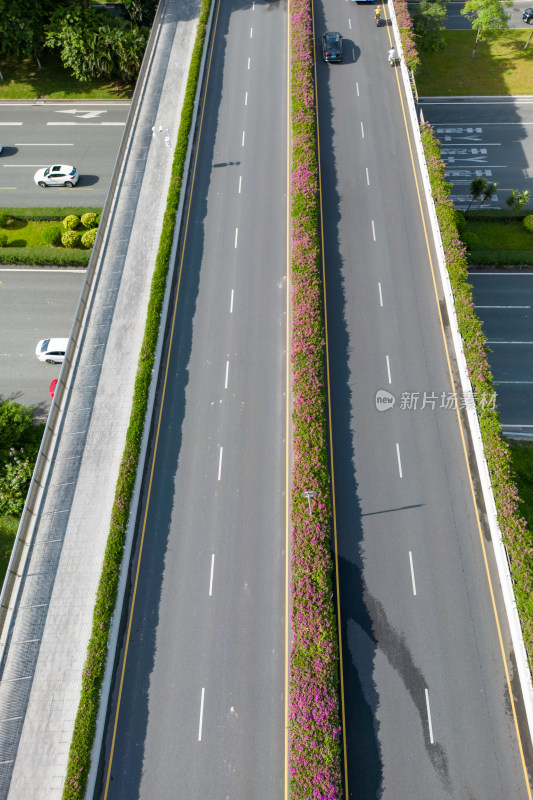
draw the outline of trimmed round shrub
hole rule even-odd
[[[480,237],[476,234],[472,232],[466,232],[462,235],[462,240],[464,244],[468,250],[477,250],[481,249],[481,241]]]
[[[4,233],[0,233],[0,247],[6,247],[7,245],[7,238],[8,240],[7,234]]]
[[[85,228],[89,230],[95,228],[98,223],[96,222],[97,218],[97,214],[93,212],[87,212],[81,216],[81,223]]]
[[[97,231],[97,228],[93,228],[86,231],[81,237],[81,243],[85,248],[89,249],[93,247]]]
[[[7,224],[9,218],[8,215],[4,212],[0,212],[0,228],[4,228],[8,225]]]
[[[79,245],[81,237],[81,235],[79,232],[72,230],[68,230],[62,234],[61,239],[62,244],[66,247],[75,247]]]
[[[75,230],[80,224],[80,218],[76,215],[72,214],[66,216],[63,220],[63,225],[66,230],[69,231]]]
[[[533,232],[533,215],[527,215],[523,220],[523,225],[525,229],[531,232]]]
[[[46,228],[42,231],[41,238],[43,244],[53,246],[60,246],[62,239],[62,232],[60,226],[54,225]]]
[[[463,213],[459,211],[455,211],[455,220],[458,233],[461,235],[464,230],[466,226],[466,221],[465,217]]]

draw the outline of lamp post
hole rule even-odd
[[[317,494],[317,492],[313,490],[310,490],[302,492],[302,497],[303,497],[308,499],[309,509],[309,515],[312,515],[311,502],[311,497],[315,497]]]

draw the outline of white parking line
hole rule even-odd
[[[386,357],[387,371],[388,377],[388,381],[390,385],[392,382],[391,377],[390,366],[389,357],[387,354]]]
[[[242,146],[244,146],[245,140],[245,132],[243,129],[242,138]]]
[[[238,238],[238,227],[236,227],[235,232],[235,238],[234,245],[235,249],[237,248]]]
[[[227,360],[226,365],[225,383],[225,387],[223,388],[227,389],[228,383],[229,364],[229,360]]]
[[[376,241],[375,224],[373,219],[372,222],[372,226],[373,238],[374,242]]]
[[[361,120],[361,128],[362,138],[364,138],[364,130],[363,123]]]
[[[532,307],[529,305],[523,305],[525,306],[517,305],[475,305],[474,308],[489,309],[529,309]]]
[[[369,178],[369,172],[367,167],[366,169],[366,174],[367,184],[369,187],[370,183]]]
[[[238,193],[241,193],[242,180],[242,176],[239,176],[239,184]]]
[[[234,312],[233,311],[234,292],[233,288],[231,291],[230,309],[230,313]]]
[[[378,282],[378,287],[380,303],[380,306],[383,307],[383,300],[382,293],[381,284],[382,283]]]

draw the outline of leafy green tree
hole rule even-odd
[[[3,57],[21,58],[30,56],[44,45],[44,27],[54,6],[53,0],[0,0],[0,52]]]
[[[12,400],[4,400],[0,405],[0,467],[8,459],[11,449],[24,449],[28,452],[37,453],[44,429],[44,424],[37,426],[33,424],[33,409],[17,403]]]
[[[485,179],[481,177],[477,177],[471,182],[470,189],[471,200],[465,212],[465,219],[473,203],[478,202],[478,208],[493,197],[497,189],[498,185],[497,183],[489,182]]]
[[[465,217],[467,217],[470,208],[474,202],[477,202],[482,195],[485,188],[487,181],[481,177],[477,177],[471,181],[470,190],[471,199],[469,204],[465,212]]]
[[[78,6],[73,6],[66,8],[62,6],[56,9],[46,30],[45,46],[59,49],[62,63],[78,81],[87,81],[97,77],[99,73],[95,66],[94,37],[97,33],[101,21],[99,12],[92,9]]]
[[[510,211],[510,212],[519,211],[530,201],[530,190],[518,191],[520,190],[513,190],[510,195],[506,199],[506,204]],[[507,218],[508,223],[513,216],[512,212]]]
[[[476,31],[476,38],[472,56],[474,58],[478,42],[482,41],[487,33],[500,30],[506,30],[509,26],[509,16],[505,11],[512,6],[512,0],[467,0],[463,8],[460,13],[467,17]]]
[[[60,49],[62,62],[79,81],[87,81],[99,77],[110,77],[115,76],[125,82],[131,82],[136,79],[144,53],[149,33],[148,28],[141,27],[121,18],[113,18],[98,11],[77,7],[70,7],[67,11],[63,8],[54,13],[46,35],[46,46]]]
[[[486,184],[483,190],[481,198],[479,199],[478,208],[479,208],[493,197],[497,189],[498,185],[496,182],[486,183]]]
[[[128,15],[131,21],[139,25],[151,27],[157,6],[157,0],[124,0]]]
[[[0,486],[0,516],[10,516],[21,516],[33,472],[35,461],[27,456],[23,450],[18,451],[11,449],[9,461],[5,465]]]
[[[418,43],[421,48],[425,50],[436,51],[445,47],[444,31],[447,13],[445,0],[420,0],[413,14],[413,24]]]
[[[37,426],[33,423],[33,409],[26,407],[11,400],[7,400],[0,403],[0,515],[12,514],[17,517],[22,511],[44,429],[44,423]]]

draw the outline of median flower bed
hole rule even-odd
[[[324,336],[318,226],[319,217],[311,13],[309,0],[293,0],[291,20],[292,167],[291,180],[292,246],[292,306],[293,320],[291,350],[293,377],[293,437],[291,586],[293,642],[290,661],[289,762],[291,796],[298,799],[335,800],[342,795],[341,750],[338,684],[338,638],[332,591],[331,516],[324,375]],[[313,492],[310,511],[304,492]]]
[[[533,541],[525,520],[520,516],[518,492],[512,473],[509,446],[502,437],[498,411],[486,400],[494,394],[494,384],[487,357],[486,339],[473,305],[472,289],[468,281],[466,250],[459,237],[456,224],[456,216],[445,179],[445,166],[440,156],[440,144],[429,124],[425,122],[420,128],[434,201],[442,237],[447,267],[453,292],[459,330],[462,336],[467,367],[475,398],[478,417],[498,515],[498,522],[507,551],[530,669],[533,667]]]

